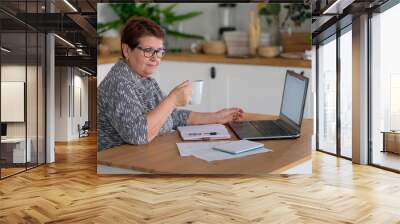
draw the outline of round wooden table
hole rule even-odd
[[[253,174],[260,175],[265,174],[278,173],[305,162],[311,159],[311,141],[313,130],[313,124],[312,119],[304,119],[302,125],[300,137],[296,139],[276,140],[266,140],[258,141],[263,143],[266,148],[274,150],[271,152],[262,153],[239,158],[208,162],[192,156],[180,157],[176,143],[183,142],[178,133],[174,132],[158,137],[149,144],[145,145],[123,145],[102,151],[97,153],[97,161],[99,165],[102,165],[156,174]],[[245,113],[244,120],[254,120],[273,119],[277,116]],[[237,140],[236,136],[232,131],[228,125],[227,127],[232,137],[230,140]]]

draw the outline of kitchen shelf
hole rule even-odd
[[[212,63],[233,64],[256,65],[270,66],[289,67],[296,67],[311,68],[311,60],[294,59],[280,58],[282,57],[272,58],[263,58],[259,57],[249,58],[230,58],[223,55],[194,54],[188,53],[168,53],[162,60],[169,61],[196,62],[205,63]],[[112,64],[116,62],[121,56],[120,54],[110,54],[112,55],[102,56],[103,55],[98,56],[98,64]]]

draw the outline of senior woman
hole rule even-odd
[[[157,69],[165,52],[163,45],[164,33],[156,23],[144,17],[132,17],[125,25],[121,34],[121,42],[122,58],[111,69],[98,88],[97,104],[98,114],[98,151],[124,144],[147,144],[157,136],[167,133],[179,126],[218,123],[225,123],[242,119],[243,111],[239,108],[224,109],[217,112],[203,113],[176,108],[187,105],[192,93],[191,82],[187,80],[175,87],[167,96],[163,95],[158,84],[151,76]]]

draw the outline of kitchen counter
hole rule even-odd
[[[196,62],[211,63],[234,64],[258,65],[271,66],[290,67],[294,67],[311,68],[311,60],[294,59],[280,58],[282,57],[272,58],[263,58],[259,57],[249,58],[229,58],[224,55],[214,55],[202,54],[180,53],[168,53],[162,60],[169,61]],[[97,60],[98,64],[114,64],[121,55],[117,53],[104,56],[100,55]]]

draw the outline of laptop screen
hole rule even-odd
[[[286,77],[283,95],[282,99],[281,114],[282,115],[289,119],[297,125],[300,126],[302,120],[305,100],[305,96],[307,92],[308,82],[308,78],[302,76],[288,70]]]

